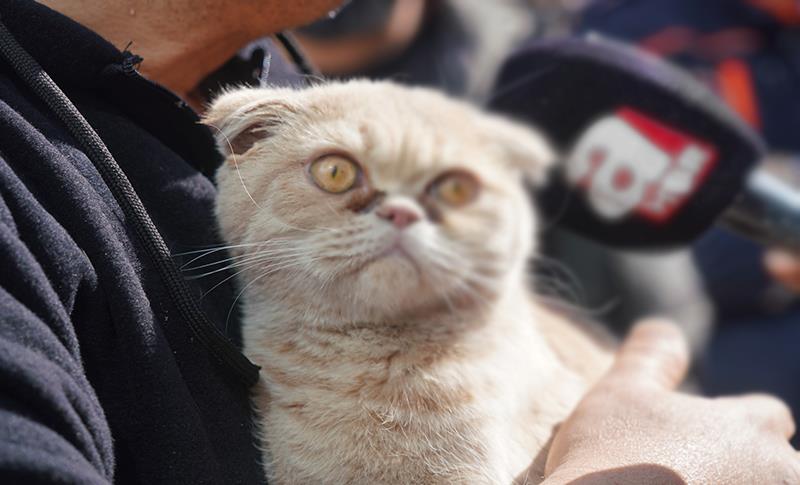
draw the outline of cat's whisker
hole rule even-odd
[[[447,272],[453,275],[452,281],[458,288],[467,292],[479,303],[485,304],[486,306],[490,306],[491,302],[477,290],[472,285],[476,285],[485,290],[490,289],[498,283],[494,280],[481,275],[462,267],[462,272],[456,272],[452,265],[442,264],[442,259],[436,259],[435,257],[431,260],[442,271]],[[436,246],[432,246],[430,253],[440,257],[448,255]]]
[[[223,137],[225,141],[228,146],[231,159],[237,173],[240,182],[246,194],[253,203],[257,208],[261,209],[261,207],[258,203],[253,197],[249,191],[246,185],[243,177],[240,170],[236,154],[229,138],[221,129],[214,125],[210,123],[206,123],[209,127],[213,128]]]
[[[191,263],[184,264],[180,269],[185,272],[195,271],[200,269],[222,265],[226,263],[231,263],[225,266],[234,266],[241,263],[254,256],[264,254],[261,252],[254,253],[247,253],[230,257],[224,259],[202,264],[197,266],[186,266]]]
[[[247,289],[259,280],[272,274],[276,272],[294,266],[300,262],[295,262],[294,264],[290,264],[277,267],[272,267],[268,269],[263,273],[252,280],[246,285],[242,289],[237,295],[231,305],[226,317],[225,327],[225,331],[227,334],[228,325],[233,311],[236,307],[237,302]],[[313,258],[309,263],[313,262],[315,260]]]
[[[185,269],[193,263],[220,251],[231,249],[235,249],[251,247],[270,246],[279,246],[283,243],[293,243],[289,240],[273,239],[272,240],[232,245],[228,245],[204,251],[197,251],[202,253],[182,265],[180,269]],[[183,254],[195,254],[198,252],[191,252]],[[174,256],[179,256],[179,254],[175,254]]]
[[[460,315],[461,313],[453,304],[450,297],[447,292],[439,288],[439,286],[434,284],[433,287],[435,292],[445,303],[449,310],[449,313],[455,315]]]
[[[290,229],[300,232],[319,234],[334,233],[339,233],[345,230],[341,228],[333,228],[320,226],[315,228],[310,229],[300,228],[280,219],[275,218],[274,221]]]
[[[617,306],[620,302],[619,298],[613,298],[603,303],[600,303],[594,306],[590,306],[584,301],[575,300],[574,296],[565,295],[554,292],[550,294],[538,288],[534,292],[534,297],[539,301],[544,302],[556,308],[567,311],[579,319],[594,319],[605,316]]]
[[[221,272],[236,268],[238,268],[253,262],[259,262],[269,258],[265,256],[260,256],[258,257],[252,257],[249,259],[231,264],[200,274],[195,275],[191,275],[184,277],[188,280],[194,280],[201,279],[208,276]]]
[[[326,206],[331,212],[335,217],[340,217],[339,213],[336,212],[336,211],[330,203],[330,202],[326,200],[325,203]]]
[[[562,280],[556,277],[547,277],[540,274],[534,281],[533,288],[536,294],[548,297],[560,299],[569,304],[582,305],[585,303],[578,294],[575,293],[571,287]]]
[[[448,283],[455,286],[459,290],[469,295],[474,302],[482,306],[488,306],[492,304],[481,294],[469,285],[469,275],[464,275],[457,272],[450,263],[456,262],[455,257],[444,251],[437,245],[433,245],[429,248],[428,255],[430,264],[440,271],[434,273],[433,277],[443,283]],[[444,301],[452,313],[459,315],[469,315],[468,311],[461,310],[455,307],[452,303],[451,297],[445,291],[439,290],[440,285],[434,284],[433,287],[437,293]],[[452,276],[446,280],[436,273],[446,273]]]
[[[583,305],[587,302],[587,296],[585,290],[571,270],[562,263],[558,261],[541,256],[533,260],[534,266],[532,270],[532,279],[534,288],[537,293],[545,293],[554,289],[556,297],[565,298],[576,304]],[[547,264],[550,264],[549,268],[556,271],[549,271]]]
[[[476,303],[479,307],[484,308],[490,308],[494,305],[490,300],[483,295],[467,281],[463,280],[456,282],[456,287],[461,291],[465,293],[469,296],[473,303]]]
[[[214,245],[207,248],[171,254],[172,257],[176,257],[185,256],[193,254],[206,253],[205,255],[210,254],[228,249],[233,249],[243,247],[248,247],[258,245],[264,242],[251,242],[253,243],[231,244],[224,244]]]
[[[213,286],[208,290],[201,295],[201,299],[205,298],[208,295],[216,289],[228,281],[251,268],[251,265],[246,267],[242,268],[230,275],[225,278]],[[253,266],[257,265],[259,263],[254,263]]]
[[[201,298],[203,298],[220,286],[231,279],[237,276],[243,272],[259,266],[263,264],[263,262],[271,258],[264,258],[263,260],[259,259],[260,260],[253,261],[248,264],[243,268],[229,276],[224,279],[216,284],[210,289],[204,293]],[[270,269],[274,268],[277,270],[285,269],[277,264],[273,266],[265,266]],[[290,263],[287,267],[292,265]]]
[[[537,255],[532,258],[534,279],[534,283],[543,276],[543,271],[547,271],[547,265],[558,273],[551,276],[558,279],[558,274],[563,275],[563,284],[570,290],[575,297],[575,301],[579,303],[585,303],[587,299],[586,291],[578,278],[570,268],[562,262],[552,258],[541,255]]]
[[[436,243],[432,243],[428,248],[428,255],[440,263],[440,268],[458,277],[459,275],[457,269],[459,262],[458,258],[449,251],[445,250]]]

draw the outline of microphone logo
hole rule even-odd
[[[713,146],[668,126],[634,109],[625,107],[595,122],[578,141],[566,162],[566,179],[574,186],[584,191],[590,206],[602,217],[615,221],[631,215],[635,215],[657,224],[666,224],[696,191],[717,161],[717,153]]]

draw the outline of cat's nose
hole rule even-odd
[[[412,224],[421,218],[420,212],[411,207],[406,207],[402,205],[390,204],[385,204],[376,211],[376,215],[392,223],[397,229],[402,229]]]

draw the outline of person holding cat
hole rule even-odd
[[[182,100],[197,83],[252,39],[310,21],[338,5],[336,0],[170,2],[168,7],[140,1],[56,0],[4,0],[0,5],[0,256],[0,483],[262,483],[264,475],[251,421],[250,388],[257,376],[255,368],[222,334],[235,291],[225,279],[183,281],[163,253],[217,246],[212,210],[216,191],[208,177],[220,164],[211,132]],[[800,461],[786,440],[795,430],[783,404],[763,395],[710,400],[674,392],[686,366],[685,344],[670,326],[648,323],[637,328],[621,348],[609,373],[598,381],[556,433],[548,453],[545,483],[799,483]],[[51,77],[60,90],[42,77],[42,70]]]

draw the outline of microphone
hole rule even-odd
[[[496,93],[489,102],[490,108],[541,128],[564,156],[547,185],[537,194],[543,214],[577,233],[603,243],[622,248],[663,248],[688,244],[716,222],[761,243],[800,249],[800,196],[793,188],[769,173],[755,167],[767,152],[761,139],[716,96],[687,73],[646,52],[618,42],[596,36],[543,41],[527,45],[508,60],[500,73]]]
[[[800,252],[800,193],[795,186],[787,184],[777,177],[765,170],[758,169],[753,172],[748,179],[742,192],[727,211],[723,213],[719,223],[725,227],[765,246],[779,246]]]

